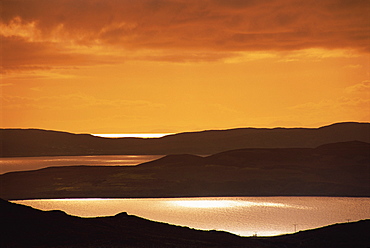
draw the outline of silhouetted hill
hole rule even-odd
[[[346,123],[339,123],[319,128],[275,128],[271,129],[263,128],[244,128],[225,130],[214,130],[198,132],[192,132],[176,134],[154,139],[128,138],[119,138],[115,139],[95,137],[87,134],[74,134],[62,132],[33,129],[0,129],[0,156],[6,157],[13,156],[42,156],[65,155],[84,155],[153,154],[212,154],[228,150],[247,148],[292,148],[296,147],[305,148],[312,148],[323,144],[356,140],[366,142],[370,142],[370,123],[362,123],[348,122]]]
[[[15,204],[0,200],[0,211],[2,232],[1,233],[1,247],[110,247],[227,247],[242,247],[245,242],[238,236],[223,232],[214,232],[198,231],[183,227],[174,226],[162,223],[149,221],[135,216],[131,216],[124,213],[119,214],[113,217],[95,218],[81,218],[68,215],[60,211],[41,211],[26,206]],[[249,243],[259,243],[253,241]]]
[[[154,161],[131,167],[109,166],[83,166],[51,167],[38,170],[21,172],[12,172],[0,175],[0,197],[8,199],[66,198],[105,197],[117,198],[134,197],[173,197],[196,196],[363,196],[370,197],[369,175],[370,171],[370,144],[365,142],[353,141],[323,145],[316,148],[271,148],[267,149],[259,148],[241,149],[223,152],[206,157],[201,157],[193,155],[170,155]]]
[[[297,248],[342,248],[349,247],[353,248],[360,247],[366,248],[370,247],[370,236],[367,234],[370,227],[370,220],[365,220],[357,222],[338,224],[328,226],[321,228],[298,232],[297,234],[285,235],[266,239],[269,241],[276,247]]]
[[[147,220],[134,216],[121,213],[111,217],[89,218],[81,218],[68,215],[60,211],[43,211],[5,201],[0,199],[0,211],[1,225],[0,240],[2,248],[13,247],[57,247],[61,248],[72,247],[88,247],[92,248],[99,247],[181,247],[236,247],[271,248],[284,247],[288,248],[299,247],[306,248],[310,247],[321,248],[368,247],[370,243],[368,232],[370,225],[370,220],[365,220],[352,223],[338,224],[322,228],[292,234],[269,238],[245,238],[219,231],[201,231]]]

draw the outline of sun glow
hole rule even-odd
[[[158,138],[163,137],[167,135],[174,134],[172,133],[129,133],[127,134],[92,134],[93,136],[109,138]]]

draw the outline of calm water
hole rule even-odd
[[[206,230],[222,230],[243,236],[251,236],[255,234],[262,236],[277,235],[302,230],[315,228],[331,224],[370,218],[370,198],[313,197],[217,197],[213,198],[204,197],[200,198],[132,199],[62,199],[40,200],[19,200],[14,202],[45,210],[59,209],[69,214],[84,217],[109,216],[122,212],[152,220]]]
[[[102,166],[115,166],[119,165],[124,166],[131,166],[146,162],[157,159],[163,157],[163,155],[101,155],[97,156],[62,156],[40,157],[22,157],[0,158],[0,174],[13,171],[17,171],[32,170],[39,169],[51,166],[66,166],[79,165]]]

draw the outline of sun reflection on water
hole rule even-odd
[[[206,197],[190,198],[148,198],[126,199],[98,198],[25,200],[11,201],[43,210],[53,210],[58,209],[64,211],[68,214],[83,217],[92,217],[113,216],[124,211],[131,215],[135,215],[146,219],[204,230],[220,230],[230,232],[242,236],[251,236],[257,233],[260,236],[268,236],[289,233],[296,231],[316,228],[331,224],[344,222],[347,218],[356,221],[362,219],[368,219],[370,215],[369,208],[370,198],[305,197]]]
[[[231,207],[235,207],[239,205],[236,201],[224,201],[206,200],[178,200],[174,201],[171,201],[170,204],[184,207],[197,208],[218,208]]]
[[[283,208],[287,208],[306,209],[307,207],[295,205],[290,205],[281,203],[267,202],[254,202],[250,201],[230,200],[194,200],[191,199],[187,200],[173,200],[169,202],[169,204],[177,206],[185,207],[190,208],[223,208],[246,207],[268,207]]]

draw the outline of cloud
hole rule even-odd
[[[340,120],[351,120],[368,121],[370,117],[369,108],[370,110],[370,81],[368,80],[363,81],[363,82],[347,87],[343,90],[343,94],[338,98],[322,100],[317,102],[309,102],[290,107],[290,109],[292,112],[302,116],[302,118],[310,119],[317,119],[337,121]]]
[[[358,69],[364,67],[362,65],[358,64],[350,64],[343,67],[345,68],[354,69]]]
[[[35,67],[72,65],[83,66],[94,64],[117,63],[126,59],[135,59],[169,61],[215,61],[225,58],[233,58],[239,53],[254,51],[291,51],[314,48],[329,49],[350,49],[362,52],[370,52],[369,38],[370,22],[368,15],[370,2],[365,0],[327,0],[314,2],[299,0],[268,0],[264,1],[220,0],[144,0],[138,1],[124,0],[120,1],[112,0],[100,1],[92,0],[4,0],[0,21],[1,32],[3,43],[4,61],[3,70],[15,70]],[[150,55],[137,57],[133,55],[139,51],[156,51],[157,56]]]
[[[12,36],[8,37],[0,36],[3,45],[2,54],[3,62],[1,66],[1,70],[3,73],[20,70],[46,70],[56,68],[63,68],[76,66],[90,66],[98,64],[105,64],[116,63],[120,58],[113,55],[110,56],[105,54],[94,54],[94,49],[91,49],[91,53],[87,53],[83,50],[77,51],[72,48],[59,43],[46,41],[29,42],[22,37],[16,36]]]
[[[331,99],[323,100],[319,102],[310,102],[298,105],[290,108],[293,109],[304,112],[312,112],[312,113],[320,111],[322,113],[328,113],[338,111],[345,113],[349,113],[353,110],[364,112],[368,112],[370,105],[370,80],[366,80],[362,82],[345,88],[342,95],[336,99]]]
[[[49,96],[44,97],[34,98],[30,97],[12,96],[1,96],[2,108],[7,109],[27,108],[32,109],[41,109],[64,110],[66,107],[66,103],[74,109],[97,109],[95,108],[104,109],[114,109],[118,110],[127,109],[133,109],[150,108],[154,109],[163,108],[165,105],[158,103],[153,103],[148,101],[140,100],[135,100],[111,99],[97,98],[92,96],[75,94],[71,94],[67,95]]]
[[[366,80],[362,82],[361,83],[350,86],[346,88],[345,87],[345,92],[353,96],[361,96],[366,97],[370,99],[370,80]]]

